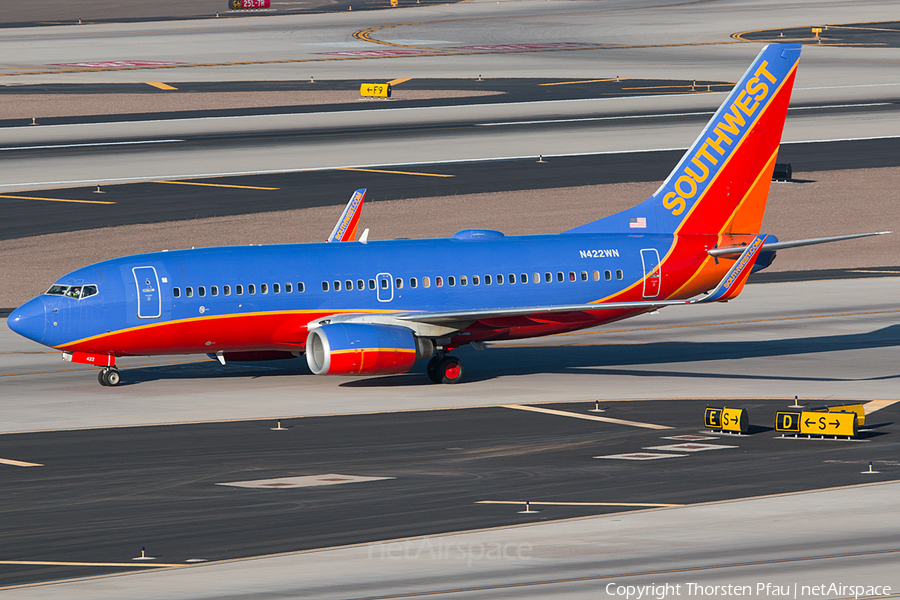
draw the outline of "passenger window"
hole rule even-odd
[[[492,283],[492,279],[490,274],[484,276],[484,280],[486,285],[491,285]]]
[[[273,293],[278,294],[279,294],[281,290],[280,288],[280,284],[278,283],[274,283],[273,286]]]
[[[388,289],[389,285],[389,280],[385,278],[380,280],[382,290],[383,289]]]
[[[409,282],[411,288],[416,288],[418,283],[416,278],[410,278]]]
[[[557,281],[560,282],[564,282],[564,273],[562,272],[557,272]]]
[[[224,295],[227,296],[231,295],[231,289],[230,285],[224,285],[223,288]]]
[[[339,280],[335,280],[333,283],[333,290],[336,291],[340,291],[341,289],[341,283]]]
[[[351,280],[347,280],[343,283],[345,284],[345,288],[343,288],[347,291],[351,291],[354,289],[353,286],[353,281]]]
[[[478,286],[480,283],[480,279],[478,275],[473,275],[472,278],[472,282],[474,286]]]
[[[198,295],[201,297],[205,297],[206,293],[206,289],[204,286],[200,286],[198,289]]]
[[[210,290],[211,296],[218,296],[219,291],[218,286],[211,286]]]
[[[533,283],[540,283],[540,274],[538,273],[533,273],[532,278]]]
[[[238,284],[238,285],[235,286],[235,290],[237,295],[243,295],[243,285]]]
[[[624,277],[623,271],[621,270],[617,270],[616,273],[616,277],[618,280],[622,280]]]
[[[357,290],[364,290],[365,288],[365,284],[364,280],[360,279],[358,279],[357,282]]]
[[[324,292],[328,292],[329,290],[329,284],[327,281],[323,281],[322,284],[322,289]]]
[[[448,279],[448,285],[452,287],[453,286],[455,286],[456,281],[454,276],[449,276]]]
[[[545,282],[547,283],[551,283],[553,279],[552,276],[553,275],[549,272],[547,272],[543,275],[545,275]]]
[[[181,294],[180,288],[176,287],[174,287],[172,291],[173,297],[175,298],[179,298]]]
[[[581,280],[584,281],[588,281],[588,275],[587,271],[582,271],[581,274]]]
[[[599,281],[600,279],[600,272],[596,270],[594,270],[592,274],[593,276],[593,280],[595,281]]]
[[[468,285],[468,281],[467,276],[460,276],[460,285],[462,286],[466,286]]]
[[[423,287],[428,288],[430,287],[431,283],[430,277],[426,277],[423,277]]]
[[[516,283],[516,277],[514,273],[510,273],[508,277],[508,281],[511,285],[512,284]]]
[[[260,290],[262,294],[267,294],[268,292],[268,285],[264,283],[260,285]]]
[[[248,292],[250,295],[254,295],[256,293],[256,289],[255,284],[248,284]]]
[[[398,289],[402,289],[403,287],[403,279],[401,278],[396,278],[395,283],[395,287]]]
[[[303,293],[305,290],[305,286],[304,282],[298,282],[297,287],[298,294],[299,293]]]
[[[569,272],[569,281],[571,282],[575,282],[576,280],[576,273],[574,272]]]
[[[191,287],[186,287],[185,289],[185,293],[186,297],[193,297],[193,288]]]
[[[612,279],[612,274],[610,270],[605,270],[604,273],[604,279],[608,281]]]
[[[289,293],[288,294],[292,293],[292,284],[289,282],[285,284],[285,293]]]
[[[497,277],[497,283],[498,285],[502,285],[504,282],[504,277],[502,274],[498,274]]]
[[[374,279],[369,279],[368,282],[368,288],[371,290],[375,290],[376,288],[376,284]]]
[[[441,276],[437,276],[436,278],[435,276],[435,286],[438,287],[442,287],[443,283],[443,279]]]

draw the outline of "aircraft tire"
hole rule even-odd
[[[99,382],[101,386],[109,386],[106,382],[105,376],[106,376],[107,369],[101,369],[98,373],[98,382]]]
[[[109,369],[105,371],[104,379],[107,385],[111,387],[117,386],[120,382],[121,378],[119,371],[116,369]]]
[[[441,383],[450,384],[457,383],[462,380],[464,372],[463,364],[458,358],[450,356],[445,356],[441,361],[437,371],[441,378]]]

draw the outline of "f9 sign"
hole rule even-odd
[[[229,0],[229,8],[233,10],[259,9],[264,8],[270,8],[270,0]]]

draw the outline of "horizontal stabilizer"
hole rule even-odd
[[[764,244],[763,251],[769,251],[813,245],[847,240],[894,233],[891,231],[883,231],[877,232],[830,237],[781,242],[768,243]],[[709,250],[708,254],[715,257],[728,256],[734,256],[742,254],[747,246],[732,246],[730,247],[715,248]]]
[[[365,196],[366,189],[362,188],[355,191],[348,203],[331,234],[326,241],[329,242],[339,242],[354,241]]]

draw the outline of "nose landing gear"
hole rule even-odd
[[[446,355],[442,352],[438,352],[429,362],[427,366],[427,373],[430,379],[435,383],[448,383],[446,384],[458,383],[462,379],[464,372],[463,364],[458,358]]]
[[[112,387],[117,386],[120,382],[120,372],[114,367],[110,368],[103,368],[98,374],[98,381],[103,386],[108,386]]]

